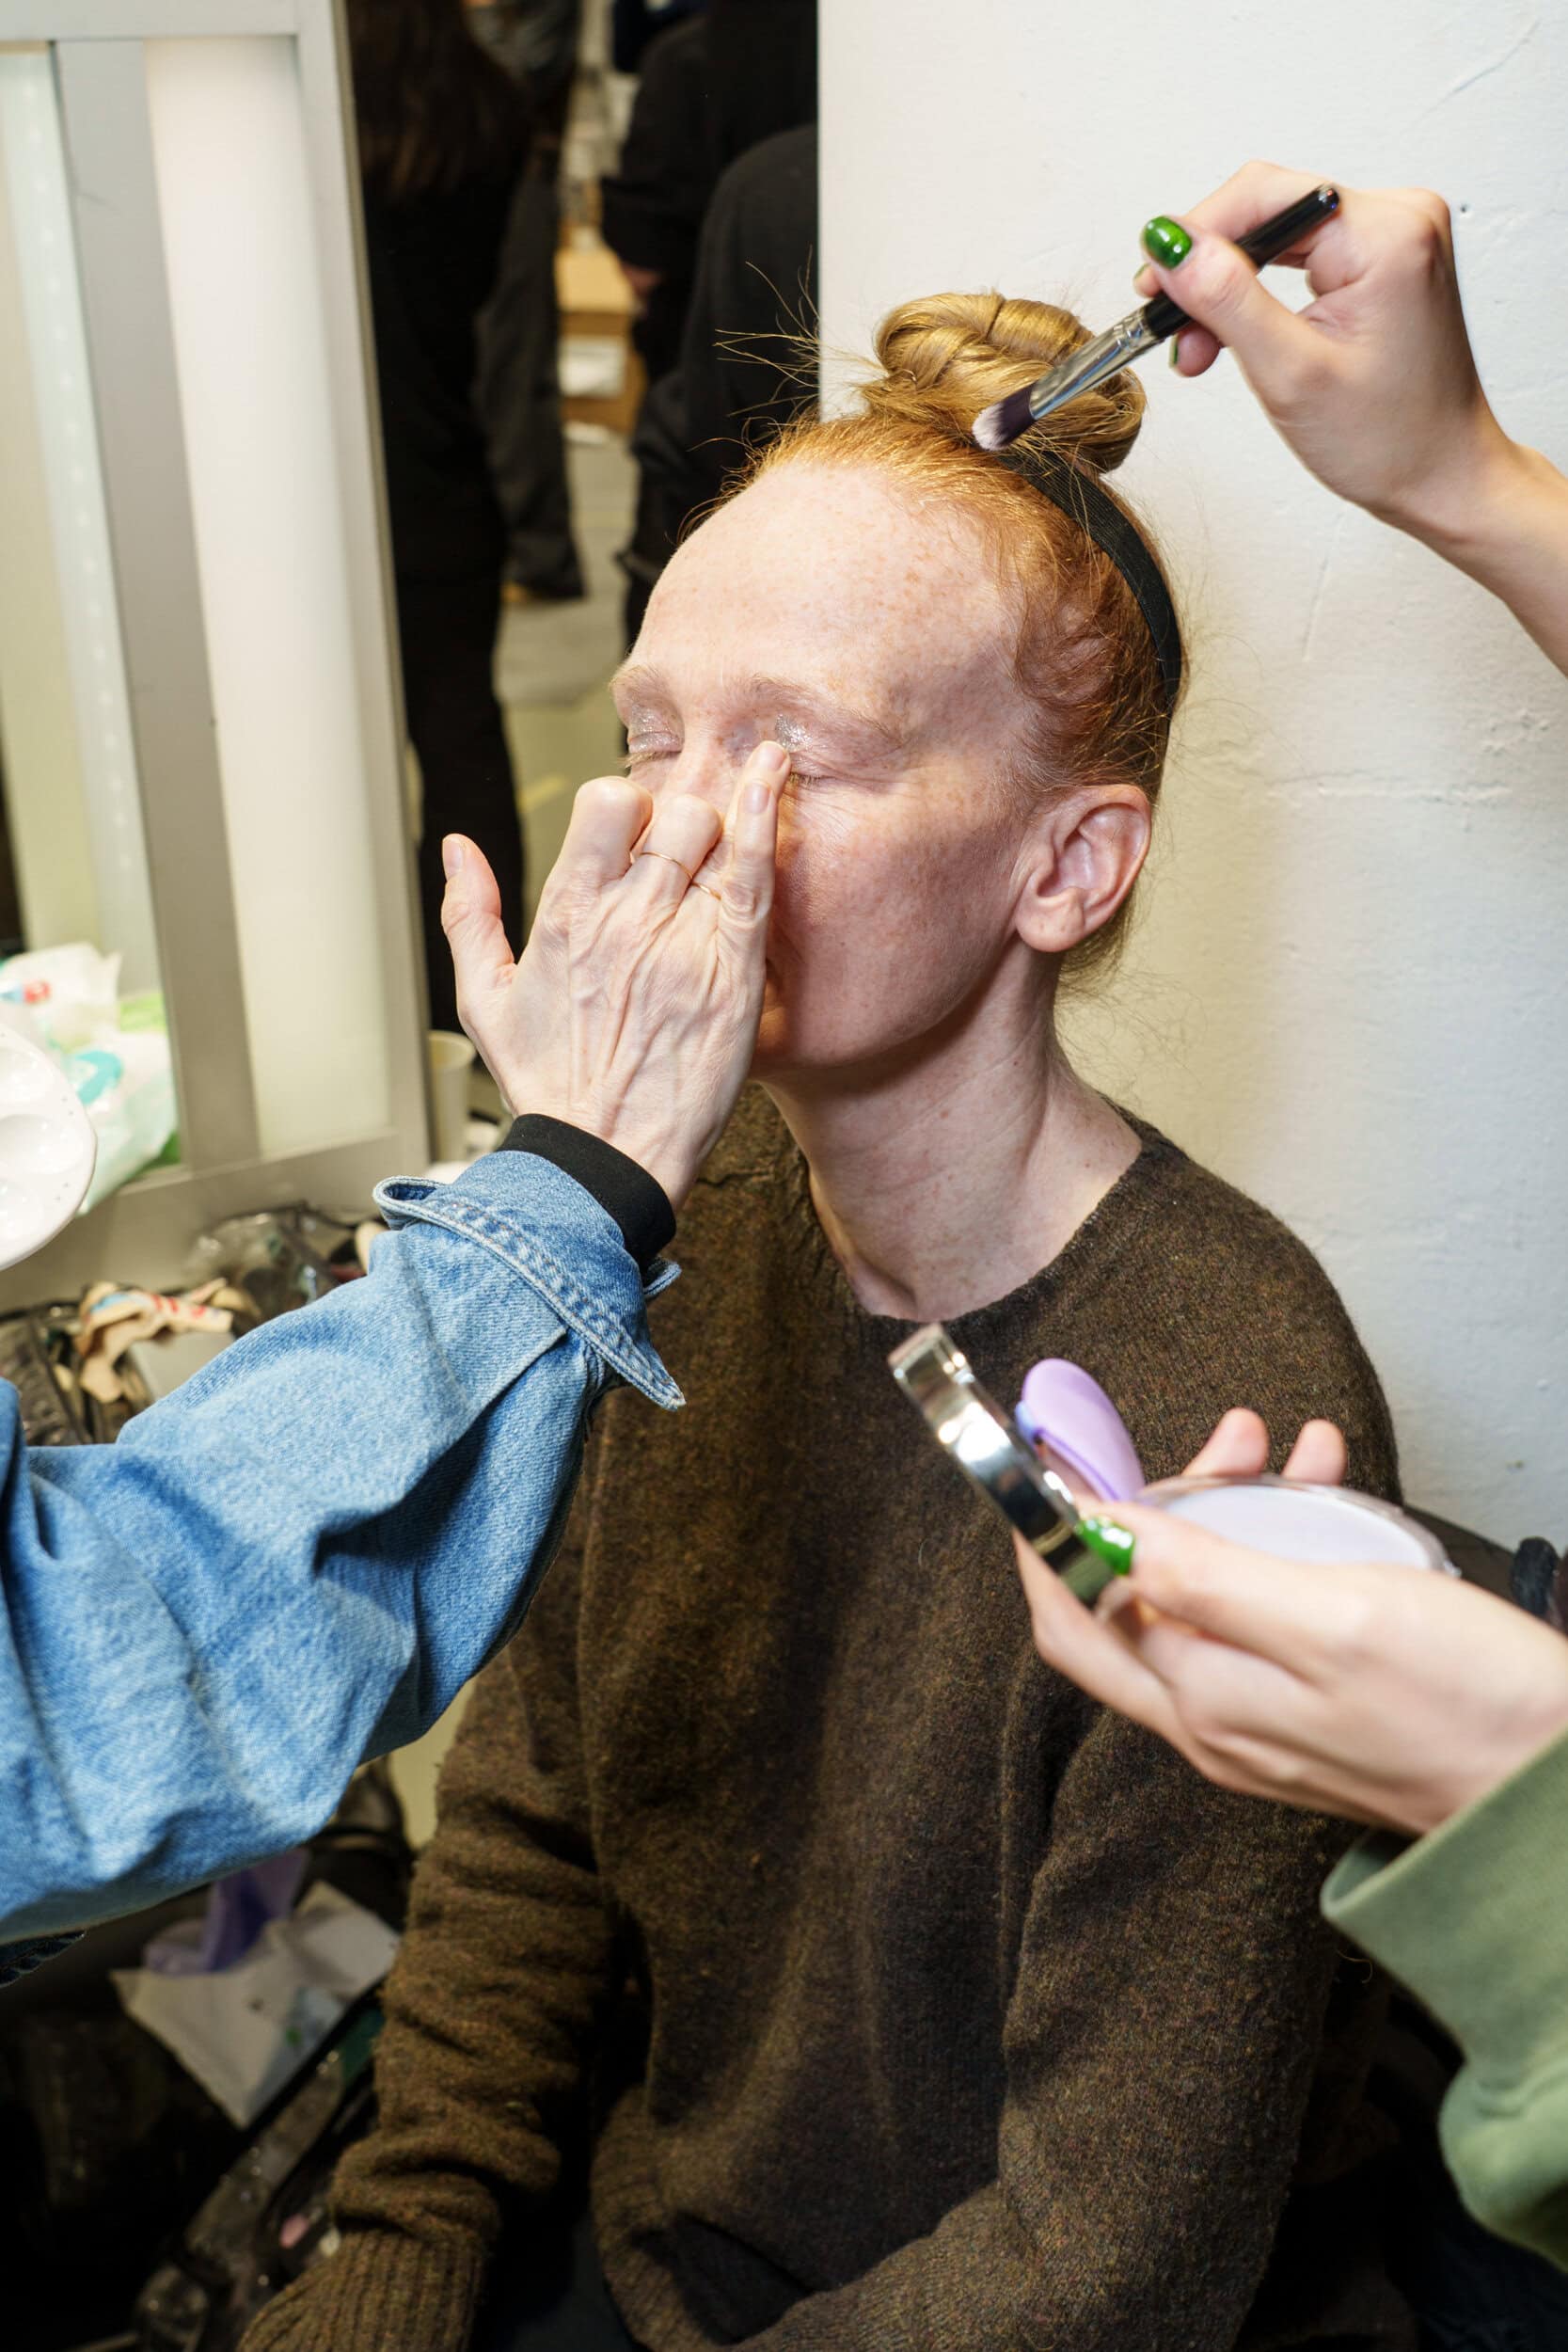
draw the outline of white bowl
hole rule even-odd
[[[15,1264],[42,1248],[65,1227],[79,1209],[91,1182],[96,1157],[96,1132],[64,1072],[43,1049],[9,1026],[0,1025],[0,1269]]]

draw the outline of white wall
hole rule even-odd
[[[1158,526],[1184,594],[1196,685],[1167,781],[1164,828],[1133,947],[1108,995],[1077,1023],[1083,1066],[1205,1160],[1275,1207],[1315,1245],[1345,1295],[1396,1404],[1409,1494],[1504,1538],[1568,1530],[1568,686],[1480,590],[1312,485],[1259,420],[1228,362],[1198,386],[1172,380],[1158,356],[1143,364],[1151,410],[1122,482]],[[1103,0],[1091,9],[1018,0],[828,0],[823,9],[823,330],[829,347],[866,351],[872,324],[895,300],[937,289],[986,285],[1069,301],[1097,328],[1128,310],[1141,221],[1192,202],[1252,152],[1363,184],[1425,183],[1452,203],[1469,314],[1485,380],[1507,428],[1568,462],[1568,149],[1562,138],[1568,11],[1502,0],[1325,0],[1295,18],[1209,1]]]

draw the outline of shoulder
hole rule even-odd
[[[1138,1279],[1152,1279],[1158,1293],[1193,1307],[1200,1294],[1217,1308],[1245,1297],[1254,1316],[1273,1306],[1306,1306],[1352,1330],[1338,1294],[1307,1246],[1270,1209],[1192,1157],[1142,1120],[1130,1120],[1144,1147],[1130,1174],[1143,1215],[1124,1258],[1124,1274],[1138,1267]]]
[[[740,220],[754,216],[764,229],[773,228],[777,199],[783,190],[808,190],[815,209],[818,151],[818,128],[813,123],[774,134],[748,149],[727,166],[718,181],[713,202],[714,216],[732,215]]]
[[[1132,1176],[1139,1213],[1129,1219],[1107,1275],[1102,1311],[1113,1326],[1182,1368],[1181,1408],[1164,1414],[1167,1442],[1145,1451],[1146,1464],[1180,1468],[1172,1454],[1189,1454],[1225,1410],[1243,1405],[1262,1413],[1275,1442],[1276,1467],[1304,1421],[1323,1416],[1342,1427],[1350,1449],[1352,1483],[1384,1494],[1397,1489],[1396,1450],[1386,1401],[1354,1324],[1333,1282],[1310,1248],[1274,1213],[1141,1122],[1134,1122],[1145,1145]]]

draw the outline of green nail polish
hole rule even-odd
[[[1132,1564],[1134,1538],[1131,1533],[1113,1520],[1101,1516],[1092,1516],[1082,1518],[1077,1529],[1078,1539],[1117,1574],[1124,1575],[1130,1572]]]
[[[1176,221],[1168,216],[1157,215],[1146,224],[1141,233],[1141,244],[1151,260],[1162,266],[1173,270],[1179,268],[1191,251],[1193,240],[1188,232]]]
[[[1171,338],[1167,364],[1173,370],[1178,370],[1180,362],[1180,336],[1179,332]]]

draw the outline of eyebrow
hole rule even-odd
[[[792,680],[758,674],[740,680],[736,691],[748,704],[802,715],[828,727],[844,726],[873,739],[885,751],[898,754],[907,746],[908,731],[889,713]],[[610,693],[669,705],[674,700],[664,675],[648,665],[625,662],[610,681]]]

